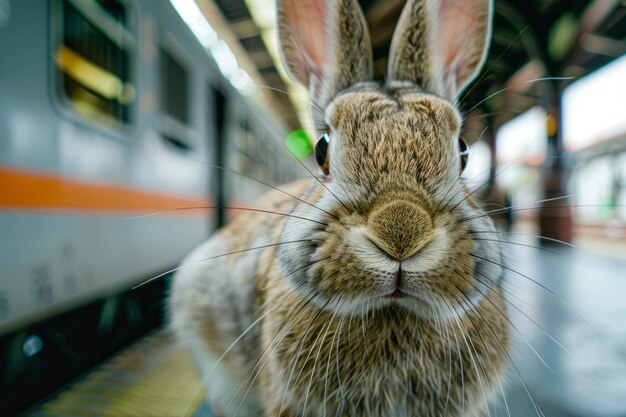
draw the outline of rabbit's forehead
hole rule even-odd
[[[453,106],[443,100],[426,94],[392,95],[381,93],[349,93],[338,97],[326,113],[330,116],[332,133],[331,141],[334,151],[330,153],[330,164],[337,177],[356,183],[368,184],[368,190],[376,195],[376,189],[387,190],[394,188],[413,189],[419,185],[432,193],[441,184],[446,184],[458,174],[457,153],[460,118]]]
[[[448,102],[430,94],[419,92],[396,93],[381,91],[375,92],[348,92],[341,95],[333,101],[327,110],[327,123],[334,129],[346,133],[355,133],[359,130],[369,130],[375,125],[380,127],[389,126],[401,127],[405,126],[413,131],[417,129],[421,132],[439,131],[448,136],[453,136],[459,129],[461,121],[458,111]]]
[[[351,92],[340,95],[327,109],[328,123],[335,136],[339,138],[344,151],[353,152],[365,149],[369,152],[376,150],[385,154],[385,147],[392,146],[403,148],[398,150],[422,153],[419,149],[415,149],[416,144],[426,145],[438,154],[454,149],[460,126],[460,117],[456,109],[448,102],[426,93],[422,93]],[[412,155],[417,158],[422,155]]]

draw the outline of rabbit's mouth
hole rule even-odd
[[[364,314],[371,310],[402,307],[423,318],[460,316],[483,298],[500,279],[501,271],[496,267],[500,260],[499,246],[491,239],[478,239],[473,231],[491,231],[493,227],[489,220],[482,215],[479,208],[466,203],[452,209],[436,210],[413,196],[396,192],[393,198],[387,198],[384,204],[380,204],[365,212],[330,208],[331,215],[325,217],[308,208],[294,213],[323,222],[323,227],[290,219],[289,234],[284,234],[283,238],[286,243],[298,236],[310,236],[310,242],[281,245],[278,251],[281,270],[294,291],[304,298],[310,297],[313,305],[340,315]]]
[[[409,297],[411,297],[410,295],[405,293],[401,290],[397,288],[396,290],[389,294],[387,294],[383,297],[390,299],[401,299]]]
[[[417,299],[419,297],[417,297],[408,290],[403,288],[399,286],[392,292],[384,294],[382,297],[388,299],[398,299],[413,298]]]
[[[452,228],[449,219],[435,219],[427,241],[423,245],[403,257],[397,256],[382,248],[379,239],[372,237],[371,232],[365,224],[354,219],[355,223],[347,225],[347,221],[334,224],[315,235],[316,244],[310,248],[309,267],[303,293],[315,293],[314,305],[341,314],[363,314],[370,310],[401,306],[424,318],[442,315],[442,311],[449,305],[456,305],[461,297],[469,294],[473,301],[479,301],[471,292],[468,283],[473,280],[472,263],[469,253],[477,247],[467,238],[466,231]],[[457,313],[448,313],[447,317]]]
[[[312,234],[312,241],[308,244],[301,243],[281,246],[281,267],[291,287],[303,297],[311,297],[313,305],[340,315],[359,315],[371,310],[402,307],[422,317],[431,317],[436,309],[440,317],[450,298],[460,299],[452,294],[458,288],[469,293],[467,281],[473,280],[471,269],[473,265],[468,253],[477,248],[467,238],[467,231],[451,228],[452,222],[435,219],[429,239],[424,245],[402,257],[391,254],[380,247],[381,243],[372,238],[371,234],[362,218],[344,216],[341,222],[334,222]],[[459,304],[453,300],[451,304]]]

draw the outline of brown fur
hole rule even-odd
[[[504,364],[508,340],[506,324],[497,308],[504,309],[500,289],[495,289],[488,302],[484,303],[459,324],[452,322],[439,327],[420,319],[400,308],[392,308],[360,318],[339,318],[331,313],[299,308],[305,300],[299,297],[287,297],[288,302],[280,305],[264,324],[263,346],[272,351],[271,358],[264,368],[263,389],[267,410],[280,410],[281,405],[293,415],[321,415],[320,406],[331,416],[393,416],[399,407],[407,407],[415,416],[433,416],[456,415],[465,407],[466,415],[473,415],[483,402],[480,386],[484,386],[488,395],[498,383],[498,371]],[[280,273],[269,277],[268,300],[282,297],[291,289],[284,287]],[[265,309],[273,305],[268,302]],[[498,340],[494,334],[502,335]],[[267,415],[281,415],[273,412]]]
[[[253,206],[273,213],[243,213],[188,258],[188,267],[176,277],[172,299],[174,323],[180,333],[198,337],[213,357],[199,356],[198,360],[216,361],[236,386],[227,394],[221,394],[221,386],[210,379],[213,367],[207,373],[208,399],[223,415],[242,415],[233,399],[245,406],[244,416],[257,416],[256,407],[267,416],[303,417],[340,416],[379,417],[392,416],[483,417],[500,383],[509,351],[509,329],[501,286],[503,271],[499,247],[492,241],[472,240],[472,230],[495,230],[459,180],[458,136],[462,121],[452,99],[481,66],[489,29],[489,0],[447,0],[469,17],[454,35],[467,33],[465,50],[444,49],[459,60],[435,57],[435,45],[449,41],[435,30],[446,25],[445,16],[453,14],[436,0],[409,0],[391,46],[390,83],[382,86],[365,81],[371,74],[371,49],[363,17],[355,0],[305,0],[301,10],[294,0],[279,0],[278,11],[283,58],[292,75],[310,89],[315,119],[330,134],[329,177],[299,181],[265,195]]]
[[[433,91],[439,88],[438,81],[433,75],[433,52],[430,47],[430,38],[429,27],[435,23],[428,9],[427,1],[420,1],[408,0],[413,3],[413,7],[405,7],[398,23],[399,28],[408,28],[412,30],[398,30],[394,32],[391,49],[394,53],[390,54],[389,63],[389,73],[397,80],[409,81],[423,87],[428,90]],[[419,22],[412,26],[411,22]]]
[[[294,287],[285,280],[276,263],[275,247],[262,252],[257,271],[257,290],[254,302],[255,318],[266,316],[260,323],[260,338],[243,339],[245,343],[261,344],[246,356],[245,362],[259,367],[250,366],[242,379],[244,392],[251,382],[260,387],[267,416],[316,416],[324,408],[328,416],[392,416],[398,407],[408,407],[420,416],[462,415],[479,415],[483,404],[500,382],[500,370],[506,361],[509,342],[508,329],[501,290],[496,286],[478,308],[460,321],[432,322],[420,318],[399,306],[369,313],[363,317],[347,317],[312,308],[303,296],[294,294]],[[254,224],[266,226],[257,230],[266,234],[268,226],[275,235],[284,224],[284,217],[267,214],[255,215]],[[220,354],[226,350],[225,341],[234,340],[239,334],[222,335],[203,333],[207,345]],[[293,199],[277,192],[270,192],[263,200],[272,202],[268,207],[283,211],[294,207]],[[358,291],[354,281],[337,279],[327,290],[329,294]],[[307,189],[314,188],[313,196],[319,196],[324,188],[315,182],[305,181],[288,188],[305,197]],[[225,233],[243,229],[251,220],[250,215],[241,215],[225,229]],[[444,283],[454,276],[441,270],[441,275],[430,277],[444,291],[454,287]],[[256,234],[248,227],[246,237],[239,240],[240,246],[252,247]],[[471,243],[458,237],[459,252],[467,251]],[[457,264],[472,261],[467,256],[448,261]],[[345,254],[330,242],[329,253],[336,252],[338,256]],[[201,321],[205,326],[214,322],[207,314]],[[461,303],[467,302],[449,291],[447,295]],[[455,285],[467,288],[467,282],[460,278]],[[257,206],[266,206],[262,200]],[[226,364],[232,355],[226,355]]]
[[[273,261],[275,249],[269,249],[265,259],[272,265],[259,277],[260,313],[268,314],[263,323],[262,345],[266,356],[262,358],[261,385],[268,416],[321,416],[320,407],[330,416],[393,416],[398,407],[404,405],[420,416],[467,415],[480,415],[494,388],[499,388],[501,370],[508,358],[509,332],[501,289],[496,285],[478,307],[459,322],[434,323],[421,319],[401,307],[371,312],[364,317],[339,316],[327,311],[309,308],[304,297],[293,294],[293,287],[287,283]],[[430,277],[432,282],[441,282],[440,289],[459,303],[466,303],[452,288],[458,287],[467,288],[469,276],[456,280],[454,286],[444,282],[456,278],[444,269],[439,276]],[[326,292],[332,295],[342,291],[353,293],[364,289],[353,280],[341,281],[341,273]],[[449,263],[457,265],[472,262],[470,258],[459,254],[471,250],[469,240],[458,237],[459,256],[451,256]],[[328,253],[321,247],[322,255],[345,256],[345,252],[336,247],[341,232],[330,239]],[[348,216],[345,224],[355,221]],[[346,269],[355,268],[348,262]],[[277,305],[273,300],[283,300]],[[308,404],[304,411],[305,397]]]

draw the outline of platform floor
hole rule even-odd
[[[511,272],[506,289],[515,296],[507,297],[521,312],[514,307],[508,308],[516,328],[514,362],[505,389],[507,408],[503,401],[491,411],[491,417],[530,417],[538,415],[520,381],[522,380],[545,417],[626,417],[626,261],[605,257],[600,254],[568,248],[552,248],[559,254],[511,244],[507,255],[511,267],[534,280]],[[186,352],[177,347],[166,333],[162,332],[143,339],[34,411],[25,415],[34,417],[81,416],[210,417],[211,413],[201,398],[202,392],[198,391],[199,379]],[[532,242],[515,239],[528,245]]]
[[[510,301],[537,323],[532,322],[513,307],[508,310],[519,332],[516,338],[515,362],[526,385],[545,416],[566,417],[626,417],[626,261],[621,254],[589,245],[583,250],[568,248],[558,248],[558,254],[513,245],[509,258],[513,268],[548,288],[555,295],[521,275],[511,274],[507,289],[524,301],[509,297]],[[538,415],[525,391],[518,375],[512,369],[506,394],[511,417],[529,417]],[[493,417],[508,416],[505,408],[502,404]],[[543,365],[539,355],[550,369]],[[536,350],[536,355],[527,344]]]
[[[186,351],[174,343],[172,337],[166,332],[162,331],[146,337],[131,346],[123,352],[95,369],[37,408],[23,415],[31,417],[192,417],[201,407],[202,391],[198,389],[200,382],[192,362]]]

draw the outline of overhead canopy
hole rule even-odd
[[[496,0],[493,37],[489,58],[475,85],[469,87],[461,100],[462,109],[467,112],[475,110],[481,111],[486,118],[492,116],[502,123],[545,99],[545,84],[552,83],[549,87],[558,92],[569,83],[605,64],[626,52],[626,2],[618,0]],[[295,108],[301,108],[302,97],[296,97],[281,72],[271,45],[273,0],[214,0],[226,20],[279,104],[281,113],[290,127],[296,129],[301,123]],[[391,37],[405,0],[360,0],[371,30],[375,63],[375,75],[381,79],[384,75]],[[569,77],[559,81],[535,81],[545,77]]]

